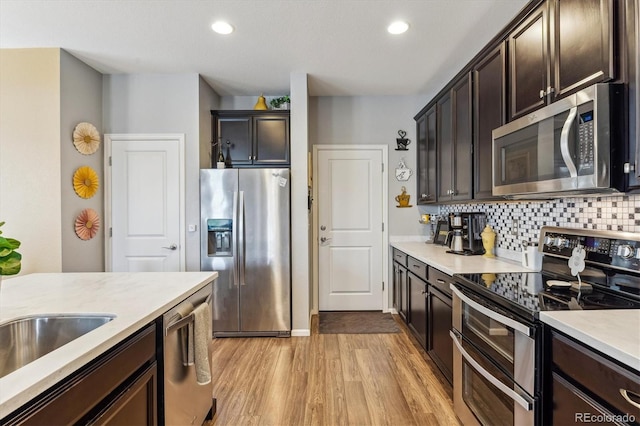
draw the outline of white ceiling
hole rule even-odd
[[[199,73],[222,96],[255,95],[262,92],[266,95],[289,93],[290,72],[307,72],[310,94],[315,96],[364,95],[410,95],[435,92],[457,72],[525,6],[526,0],[0,0],[0,48],[61,47],[102,73]],[[211,23],[219,19],[228,20],[237,30],[230,35],[221,37],[210,30]],[[394,37],[386,32],[387,25],[396,18],[410,22],[409,32]]]

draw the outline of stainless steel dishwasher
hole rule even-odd
[[[164,378],[161,383],[160,412],[160,423],[168,426],[181,425],[200,425],[215,414],[216,402],[212,394],[212,382],[200,385],[197,381],[194,349],[195,337],[195,320],[194,309],[204,302],[208,303],[209,319],[211,312],[211,296],[212,286],[208,285],[163,314],[163,326],[161,327],[163,347],[162,353]],[[212,342],[211,333],[206,340],[209,367],[211,362]]]

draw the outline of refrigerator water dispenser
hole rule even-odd
[[[208,235],[207,252],[209,257],[218,256],[232,256],[233,244],[232,233],[233,223],[232,219],[207,219],[207,225]]]

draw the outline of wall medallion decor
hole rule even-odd
[[[99,179],[95,171],[90,166],[82,166],[75,171],[73,177],[73,186],[77,195],[84,199],[90,198],[95,195],[99,187]]]
[[[93,209],[87,208],[82,211],[75,219],[75,230],[76,234],[80,239],[85,240],[90,240],[96,235],[100,228],[100,218],[97,212]]]
[[[95,153],[98,149],[100,144],[100,135],[95,126],[87,122],[80,122],[75,128],[73,132],[73,143],[76,148],[81,154],[88,155]]]
[[[399,163],[397,168],[395,170],[395,175],[397,180],[400,181],[405,181],[409,180],[409,179],[413,173],[412,169],[407,168],[405,163],[404,158],[402,158]]]

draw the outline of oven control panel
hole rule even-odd
[[[580,245],[586,250],[586,260],[603,265],[634,271],[640,271],[640,234],[622,233],[617,233],[609,231],[576,230],[572,233],[570,229],[564,228],[553,229],[545,227],[541,231],[542,252],[553,256],[569,258],[574,248]]]

